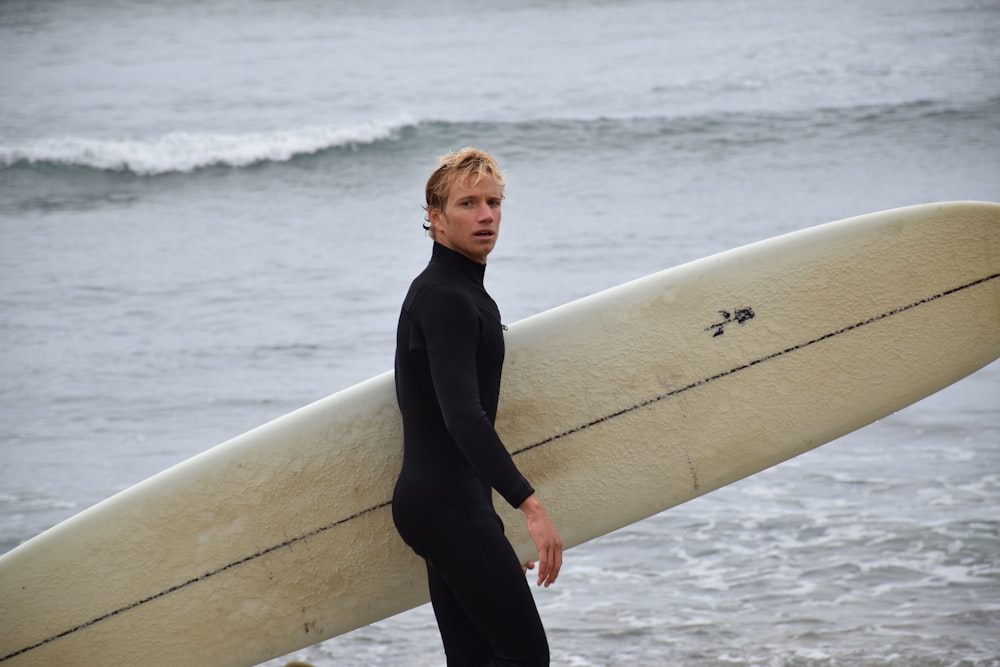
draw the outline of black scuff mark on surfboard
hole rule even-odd
[[[697,468],[689,452],[686,456],[689,469],[692,479],[692,484],[694,489],[697,490],[700,488],[700,485],[697,472]]]
[[[721,322],[710,325],[703,330],[708,331],[714,331],[713,337],[717,337],[722,336],[725,332],[725,327],[731,324],[737,324],[742,325],[754,318],[756,314],[752,307],[747,306],[745,307],[735,308],[732,312],[725,310],[718,311],[723,318]]]
[[[818,337],[764,356],[663,394],[656,396],[554,435],[511,453],[516,456],[538,448],[699,387],[806,348],[865,326],[870,325],[959,292],[1000,278],[1000,273],[995,273],[841,328]],[[304,541],[374,512],[391,506],[391,499],[371,507],[237,560],[129,604],[1,657],[1,663],[34,650],[176,592],[292,545]]]

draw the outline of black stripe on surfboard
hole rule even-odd
[[[383,508],[391,505],[391,501],[387,501],[304,534],[297,536],[215,569],[120,608],[86,622],[0,658],[0,663],[8,660],[85,629],[178,591],[281,549],[306,540]]]
[[[536,442],[513,452],[515,456],[557,441],[691,390],[787,355],[849,332],[889,318],[976,286],[1000,278],[1000,273],[995,273],[841,328],[805,342],[800,343],[656,396]],[[173,593],[231,570],[281,549],[309,539],[391,505],[391,500],[373,506],[301,535],[294,537],[151,595],[4,656],[0,657],[1,663],[88,628]]]
[[[514,456],[529,451],[646,407],[707,384],[733,375],[753,367],[809,347],[835,337],[927,304],[942,298],[1000,277],[998,273],[974,281],[869,318],[784,349],[759,358],[715,375],[707,377],[588,422],[513,452]]]

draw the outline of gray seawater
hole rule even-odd
[[[503,235],[488,272],[488,284],[508,322],[663,268],[783,232],[875,210],[932,201],[1000,198],[1000,7],[996,0],[835,0],[541,1],[477,7],[449,0],[401,1],[48,2],[0,0],[0,551],[5,551],[95,502],[249,428],[390,368],[398,301],[430,250],[420,231],[422,186],[438,155],[470,143],[493,151],[509,171]],[[559,583],[537,594],[557,665],[715,665],[787,667],[1000,665],[1000,365],[995,363],[933,397],[802,457],[570,551]],[[288,656],[328,665],[443,665],[432,614],[426,606]]]

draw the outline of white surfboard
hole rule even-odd
[[[1000,204],[944,203],[886,211],[799,231],[680,266],[542,313],[511,326],[497,426],[523,472],[539,491],[567,546],[579,544],[750,475],[845,434],[939,390],[1000,356]],[[252,665],[417,606],[427,600],[422,564],[399,540],[391,522],[390,497],[401,459],[401,428],[389,372],[324,399],[196,456],[81,513],[0,557],[0,665]],[[504,517],[521,556],[530,555],[530,543],[517,516]]]

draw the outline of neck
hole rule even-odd
[[[486,267],[485,263],[480,263],[457,251],[441,243],[435,241],[432,252],[432,261],[443,263],[455,268],[471,279],[481,284],[484,278]]]

